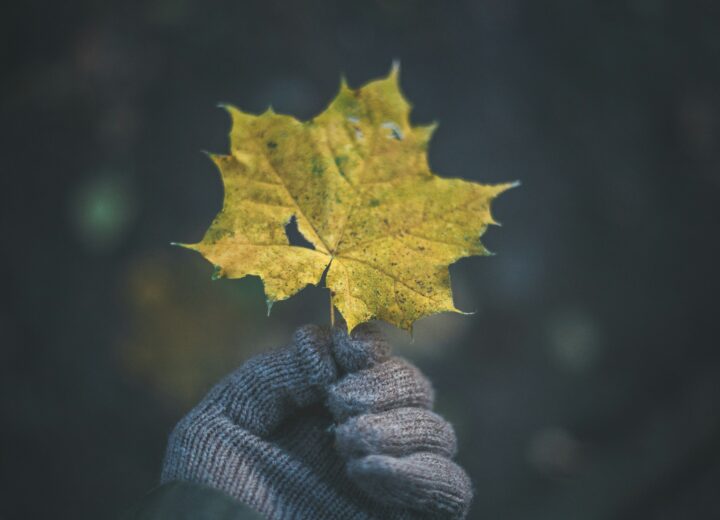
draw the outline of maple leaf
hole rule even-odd
[[[408,330],[418,318],[442,311],[462,312],[454,307],[448,266],[462,257],[489,254],[478,239],[493,220],[490,210],[491,199],[516,184],[482,185],[465,180],[435,177],[428,166],[426,150],[435,126],[411,126],[409,120],[410,106],[399,89],[396,65],[387,77],[353,90],[343,81],[338,94],[325,111],[306,123],[269,110],[261,115],[251,115],[231,106],[226,107],[232,118],[230,155],[210,155],[221,171],[225,192],[223,209],[215,218],[201,242],[184,246],[198,251],[216,266],[216,277],[240,278],[251,274],[262,278],[268,304],[290,297],[309,284],[319,284],[324,274],[334,304],[346,320],[348,329],[376,317]],[[315,249],[290,244],[285,227],[294,216],[299,231]]]

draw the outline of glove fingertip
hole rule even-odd
[[[365,492],[383,504],[408,508],[430,515],[434,518],[461,519],[466,517],[473,496],[472,485],[468,475],[456,464],[447,458],[429,453],[420,452],[415,454],[399,458],[383,455],[371,455],[350,461],[347,466],[348,476]]]
[[[457,441],[452,425],[436,414],[424,408],[413,407],[397,408],[374,414],[365,414],[353,417],[338,426],[335,431],[337,451],[346,459],[375,454],[388,455],[399,457],[421,451],[434,453],[450,458],[454,456],[457,450]]]
[[[360,417],[351,418],[338,426],[335,430],[335,442],[336,448],[343,458],[348,459],[368,454],[373,451],[373,446],[376,442],[375,437],[372,431],[368,431],[362,427],[362,423],[360,419],[366,416],[358,416]]]
[[[315,325],[309,324],[296,329],[294,336],[294,344],[296,345],[298,360],[301,368],[307,377],[311,385],[320,386],[325,386],[333,382],[337,377],[337,368],[332,353],[332,339],[329,331]]]
[[[367,323],[357,326],[350,335],[344,328],[333,328],[333,349],[335,358],[340,367],[347,372],[353,372],[371,367],[388,359],[390,352],[390,347],[375,325]]]

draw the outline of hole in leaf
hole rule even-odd
[[[299,230],[297,220],[294,214],[285,226],[285,232],[289,242],[291,246],[304,247],[310,249],[315,249],[314,245],[305,238]]]

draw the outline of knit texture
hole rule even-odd
[[[200,404],[178,423],[170,436],[161,477],[161,482],[186,481],[208,485],[221,490],[271,519],[464,519],[472,497],[471,484],[465,472],[451,460],[456,450],[456,438],[451,425],[431,411],[434,397],[432,386],[416,367],[404,360],[389,355],[390,348],[375,330],[366,325],[356,328],[351,337],[339,327],[331,331],[310,325],[297,330],[292,345],[254,357],[215,386]]]

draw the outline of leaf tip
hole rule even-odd
[[[221,266],[217,265],[214,265],[214,267],[213,272],[211,276],[211,280],[215,281],[221,279],[224,275],[223,271]]]
[[[244,115],[244,113],[232,104],[224,102],[218,102],[216,106],[221,109],[225,110],[234,119],[239,116]]]
[[[521,181],[516,180],[514,181],[492,185],[491,187],[492,189],[491,198],[494,198],[508,190],[521,186]]]
[[[421,126],[415,127],[415,131],[419,134],[421,141],[425,147],[427,146],[438,127],[440,123],[436,120],[429,124]]]
[[[347,79],[347,78],[344,73],[340,73],[340,92],[343,92],[350,89]]]
[[[400,60],[397,58],[393,59],[393,60],[391,64],[391,68],[388,76],[389,78],[394,80],[397,82],[399,81],[400,69]]]
[[[500,184],[493,186],[494,190],[490,197],[491,200],[506,191],[517,187],[521,186],[521,181],[517,180],[511,182]],[[491,215],[488,224],[491,225],[495,225],[502,228],[502,224],[498,221]],[[494,256],[494,253],[488,251],[485,253],[489,256]]]

